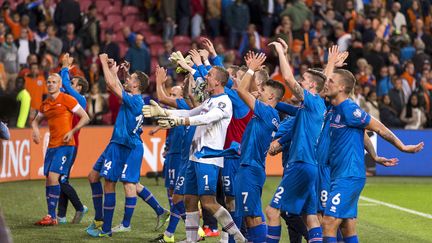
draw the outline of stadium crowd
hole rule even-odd
[[[9,126],[28,127],[46,93],[45,80],[50,72],[60,72],[62,53],[69,52],[75,61],[71,75],[85,77],[90,85],[83,90],[88,100],[88,111],[93,125],[113,125],[120,106],[118,99],[106,89],[98,55],[103,52],[118,61],[127,60],[131,65],[130,71],[141,70],[150,75],[151,84],[143,95],[148,99],[156,96],[155,67],[159,65],[168,69],[168,87],[183,81],[184,75],[176,73],[175,67],[168,58],[174,50],[186,54],[191,49],[199,49],[201,44],[200,37],[205,36],[213,40],[217,52],[221,56],[226,67],[244,64],[243,58],[249,50],[266,53],[268,57],[266,67],[274,80],[283,81],[275,54],[266,44],[280,36],[290,45],[290,61],[297,76],[310,67],[321,67],[326,62],[328,47],[337,43],[341,50],[350,52],[346,68],[354,73],[358,81],[354,96],[355,102],[390,128],[420,129],[432,126],[431,100],[432,82],[431,56],[432,52],[432,9],[428,0],[402,1],[352,0],[299,0],[295,1],[277,0],[149,0],[99,1],[51,0],[26,0],[22,1],[3,1],[0,25],[0,96],[11,98],[19,102],[14,117],[2,118],[9,121]],[[291,95],[288,91],[284,98],[289,99]]]

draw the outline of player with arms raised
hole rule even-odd
[[[380,122],[361,109],[355,102],[348,98],[355,84],[355,78],[351,72],[341,69],[335,70],[326,83],[326,94],[331,100],[334,111],[330,119],[330,136],[329,163],[331,170],[331,185],[323,220],[323,228],[324,242],[336,242],[336,235],[338,227],[341,225],[342,232],[345,242],[352,243],[358,242],[356,228],[357,206],[360,194],[365,184],[366,179],[366,175],[364,163],[364,135],[365,129],[373,131],[392,144],[401,151],[410,153],[414,153],[423,149],[423,142],[416,145],[406,145],[399,140],[391,131]]]

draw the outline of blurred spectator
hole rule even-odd
[[[47,24],[53,24],[53,20],[55,11],[55,5],[53,5],[52,0],[44,0],[42,6],[41,4],[39,8],[41,9],[44,19]]]
[[[306,0],[295,0],[295,2],[290,6],[285,9],[281,14],[281,16],[287,15],[289,17],[292,22],[292,30],[293,32],[300,31],[305,20],[312,20],[312,13],[310,9],[306,6],[305,1]]]
[[[0,94],[5,93],[8,91],[8,81],[6,75],[5,69],[3,63],[0,62]]]
[[[366,107],[366,101],[363,95],[361,94],[363,93],[362,86],[358,85],[356,85],[354,91],[353,99],[356,104],[363,108]]]
[[[227,9],[225,19],[226,24],[228,25],[229,31],[229,48],[234,49],[238,44],[238,42],[242,35],[244,31],[246,31],[250,21],[249,10],[248,5],[244,4],[242,0],[236,0],[234,4],[230,5]]]
[[[99,46],[97,44],[93,44],[90,51],[91,52],[89,56],[87,58],[85,63],[86,65],[84,66],[88,69],[92,64],[95,64],[99,66],[100,68],[101,64],[99,58],[100,50]]]
[[[91,91],[89,96],[87,100],[88,106],[87,112],[88,112],[90,119],[91,119],[90,124],[95,125],[99,125],[103,124],[103,114],[107,113],[108,112],[108,108],[105,100],[100,90],[98,83],[97,83],[93,85],[92,86]]]
[[[0,44],[3,44],[5,41],[7,30],[4,22],[0,21]]]
[[[99,21],[97,18],[97,12],[96,5],[92,4],[91,4],[88,9],[88,13],[84,16],[83,26],[80,30],[80,34],[79,35],[82,40],[82,45],[84,49],[88,49],[92,47],[93,45],[101,43],[100,42],[100,30]]]
[[[423,66],[425,62],[430,63],[431,61],[430,56],[425,53],[425,45],[421,39],[415,39],[414,44],[416,51],[416,52],[413,58],[412,59],[415,69],[415,73],[421,73]]]
[[[401,4],[400,3],[395,1],[394,3],[393,1],[392,9],[394,17],[393,21],[395,25],[395,29],[396,33],[400,33],[401,31],[401,27],[405,25],[406,26],[407,24],[405,16],[400,12],[401,6]]]
[[[30,93],[31,99],[31,104],[30,117],[29,115],[30,120],[34,120],[36,113],[36,111],[39,110],[41,105],[44,98],[47,93],[47,89],[45,77],[40,73],[39,67],[38,63],[32,63],[30,66],[30,70],[31,70],[29,74],[25,76],[25,89]]]
[[[345,32],[345,31],[341,25],[337,25],[335,29],[335,34],[337,38],[337,44],[339,47],[340,52],[347,51],[351,41],[352,36],[351,35],[351,34]]]
[[[416,30],[413,34],[411,38],[413,40],[417,38],[421,39],[427,48],[425,50],[427,54],[431,55],[432,53],[432,36],[429,34],[425,32],[424,27],[425,29],[423,20],[419,19],[417,19],[416,22]]]
[[[405,65],[404,71],[401,76],[402,80],[402,84],[403,90],[405,96],[404,99],[404,100],[405,105],[408,101],[408,99],[411,94],[416,88],[415,71],[414,64],[410,61],[408,61]]]
[[[109,57],[113,59],[118,63],[120,62],[120,50],[119,45],[115,42],[113,42],[113,31],[110,29],[105,32],[105,40],[101,47],[102,53],[106,53]]]
[[[261,45],[262,45],[261,41],[262,41],[261,37],[258,32],[257,33],[256,26],[253,24],[249,24],[246,32],[243,33],[240,45],[239,50],[240,55],[243,56],[250,50],[258,51],[256,52],[261,52]]]
[[[79,30],[81,27],[81,14],[80,5],[78,1],[74,0],[61,0],[57,5],[55,10],[54,17],[54,21],[57,26],[58,26],[61,36],[65,31],[66,33],[67,26],[70,22],[71,23],[75,26],[74,30]]]
[[[384,95],[382,99],[382,102],[379,107],[380,121],[386,126],[390,128],[403,128],[405,125],[400,119],[398,115],[398,111],[392,106],[390,97],[388,95]]]
[[[27,58],[30,54],[34,54],[36,50],[36,45],[34,41],[29,41],[28,36],[28,30],[23,28],[22,30],[21,28],[21,35],[19,39],[15,41],[15,45],[17,46],[18,50],[18,63],[21,65],[25,65],[26,63]]]
[[[423,19],[423,15],[420,3],[418,0],[413,0],[411,5],[407,10],[408,19],[408,23],[411,28],[412,32],[416,32],[417,30],[416,26],[417,27],[416,23],[417,19]]]
[[[19,77],[24,77],[31,72],[30,67],[32,63],[38,63],[38,58],[36,54],[31,54],[27,57],[26,64],[21,66],[21,69],[18,74]]]
[[[82,56],[83,54],[82,46],[82,42],[80,38],[75,34],[75,27],[73,23],[68,23],[66,26],[66,31],[64,35],[62,37],[62,52],[64,53],[68,53],[76,59]]]
[[[408,104],[404,108],[400,116],[401,120],[406,123],[405,127],[403,128],[408,129],[422,129],[426,123],[427,122],[425,113],[422,107],[420,107],[419,102],[418,96],[415,92],[410,96]]]
[[[370,65],[371,65],[373,69],[373,73],[375,77],[379,76],[380,71],[381,69],[385,64],[385,58],[383,57],[382,50],[383,45],[381,40],[379,39],[375,39],[377,40],[373,42],[373,46],[372,50],[371,50],[365,54],[365,58]]]
[[[371,90],[368,94],[366,100],[366,107],[365,111],[378,120],[380,120],[380,115],[378,103],[376,92],[373,90]]]
[[[389,68],[386,66],[385,66],[381,68],[380,74],[377,86],[376,88],[378,97],[381,97],[388,94],[389,90],[393,87],[390,76],[389,72]]]
[[[191,17],[192,15],[191,24],[191,37],[194,39],[199,36],[201,35],[201,31],[203,22],[203,17],[205,12],[202,0],[192,0],[190,1],[191,7]]]
[[[95,85],[99,85],[99,89],[103,92],[105,91],[106,87],[105,88],[105,83],[103,78],[103,74],[101,72],[100,66],[96,63],[92,63],[89,68],[89,70],[87,73],[86,78],[89,82],[90,86]]]
[[[276,1],[274,0],[262,0],[260,8],[262,12],[261,15],[262,28],[262,32],[264,37],[270,37],[271,33],[272,28],[273,30],[274,18]]]
[[[211,38],[219,37],[220,33],[220,27],[222,12],[221,14],[222,8],[221,10],[222,6],[221,0],[206,0],[206,9],[207,7],[206,15],[206,19],[207,21],[209,34]]]
[[[176,65],[172,63],[169,59],[170,56],[173,51],[174,51],[173,44],[171,41],[165,41],[164,46],[164,52],[159,55],[158,58],[158,64],[166,69],[169,76],[174,76]]]
[[[42,3],[42,1],[25,0],[16,6],[16,12],[18,12],[20,16],[27,15],[29,18],[29,26],[32,30],[37,28],[37,24],[38,22],[43,20],[43,13],[39,7]]]
[[[108,103],[109,110],[111,114],[111,124],[114,124],[117,117],[118,113],[120,109],[120,103],[121,105],[119,98],[111,92],[109,92]]]
[[[16,127],[19,128],[24,128],[26,125],[28,116],[30,111],[31,101],[31,96],[29,92],[25,89],[24,84],[24,78],[20,77],[19,76],[16,80],[16,87],[15,91],[16,95],[16,99],[19,104],[19,108],[18,115],[16,123]]]
[[[39,22],[37,31],[36,31],[35,35],[36,49],[36,53],[39,53],[40,49],[40,44],[47,39],[48,39],[47,27],[45,22],[44,21],[40,21],[42,22]]]
[[[173,39],[175,33],[176,9],[175,10],[176,5],[172,3],[172,0],[162,0],[160,4],[160,16],[163,22],[163,32],[162,36],[164,41],[171,40]]]
[[[13,18],[13,20],[10,16],[10,9],[3,9],[3,15],[5,23],[8,25],[15,40],[16,40],[20,37],[22,32],[20,31],[25,28],[28,32],[28,36],[29,40],[33,40],[33,37],[32,32],[29,26],[30,19],[27,15],[23,15],[22,18],[18,13],[14,13]]]
[[[49,25],[47,29],[48,38],[41,43],[41,49],[43,49],[43,51],[41,50],[40,52],[48,54],[52,56],[54,64],[55,63],[57,63],[63,48],[63,41],[56,36],[57,27],[54,25]]]
[[[6,35],[6,40],[0,48],[0,60],[4,65],[8,85],[10,90],[14,89],[14,85],[15,79],[19,70],[18,55],[18,50],[13,40],[13,35],[10,33]]]
[[[389,92],[389,96],[391,101],[390,103],[395,110],[397,111],[397,114],[399,117],[405,104],[405,95],[403,91],[403,87],[402,82],[403,82],[401,78],[397,78],[395,79],[394,80],[393,87]]]
[[[135,44],[130,47],[127,52],[125,56],[125,60],[127,60],[130,64],[130,71],[131,73],[137,70],[142,71],[149,75],[150,71],[150,53],[146,46],[143,45],[143,41],[144,39],[142,35],[138,34],[137,36],[136,34]]]
[[[189,31],[189,27],[191,15],[190,3],[189,0],[177,0],[175,1],[176,5],[176,18],[178,29],[178,34],[181,35],[188,35]]]

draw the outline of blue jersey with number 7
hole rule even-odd
[[[116,120],[111,140],[111,142],[121,144],[130,148],[133,148],[137,145],[142,143],[140,136],[142,132],[142,126],[144,118],[142,114],[142,109],[144,102],[141,95],[133,95],[123,90],[122,93],[122,103],[118,114]]]

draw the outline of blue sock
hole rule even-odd
[[[236,216],[235,211],[234,212],[230,212],[230,214],[233,220],[237,227],[237,228],[241,229],[242,225],[242,219],[244,219],[240,216]],[[231,243],[235,243],[234,237],[231,235],[229,235],[229,239],[228,242]]]
[[[164,213],[164,209],[160,205],[151,192],[145,187],[144,186],[143,190],[137,195],[141,198],[149,205],[153,208],[157,215],[160,215]]]
[[[174,204],[171,211],[169,223],[165,232],[166,235],[170,237],[174,234],[175,231],[179,221],[181,218],[181,207],[183,206],[183,210],[184,209],[184,204],[183,201],[180,202],[175,204]],[[178,204],[183,204],[183,205],[181,205]]]
[[[257,242],[259,243],[266,242],[267,230],[267,225],[263,223],[257,226],[250,228],[248,228],[248,236],[249,236],[248,240],[253,242],[253,243]]]
[[[103,220],[103,191],[101,182],[95,182],[97,183],[92,183],[90,184],[91,186],[93,203],[95,211],[95,215],[94,219],[99,221]]]
[[[266,242],[269,243],[278,243],[280,241],[281,231],[281,227],[280,225],[278,226],[267,226],[267,237]]]
[[[343,236],[341,231],[340,228],[338,228],[337,233],[337,241],[340,242],[344,242]]]
[[[336,237],[332,237],[324,236],[323,238],[323,242],[326,243],[337,243],[337,239]]]
[[[102,231],[105,233],[111,233],[112,223],[113,216],[115,208],[116,200],[116,194],[114,193],[105,193],[105,198],[103,210],[103,222]]]
[[[57,205],[60,195],[60,185],[56,185],[52,186],[47,186],[46,189],[48,195],[47,198],[48,213],[54,220],[56,217],[56,211]]]
[[[125,200],[125,204],[124,217],[122,223],[122,224],[124,227],[128,227],[130,226],[130,222],[136,205],[137,199],[137,197],[126,197]]]
[[[322,228],[320,227],[317,227],[313,228],[308,231],[309,241],[309,242],[320,243],[323,241],[322,234]]]
[[[167,187],[167,196],[170,207],[170,211],[174,205],[172,199],[172,195],[170,195],[169,191],[170,191]]]
[[[345,243],[358,243],[358,236],[356,235],[352,235],[354,236],[347,237],[343,239]]]

